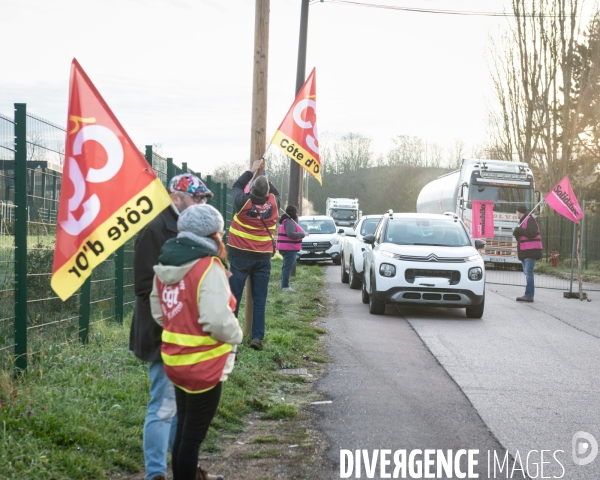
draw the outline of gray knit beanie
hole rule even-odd
[[[204,237],[217,232],[222,232],[224,227],[224,222],[222,217],[218,210],[207,204],[195,204],[185,209],[179,216],[177,223],[178,232],[189,232],[200,237]]]

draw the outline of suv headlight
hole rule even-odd
[[[483,273],[482,268],[480,267],[474,267],[470,269],[469,268],[468,274],[469,280],[473,281],[477,281],[482,279]]]
[[[396,269],[395,266],[387,263],[382,263],[380,266],[379,272],[381,276],[386,277],[394,277],[396,273]]]
[[[481,259],[481,257],[479,254],[475,254],[465,258],[464,261],[466,262],[470,262],[477,261]]]
[[[339,243],[339,239],[337,238],[335,238],[331,240],[331,244],[333,245],[337,245]]]

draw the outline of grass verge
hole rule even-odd
[[[13,379],[8,371],[0,371],[0,471],[6,479],[43,478],[82,479],[113,477],[143,470],[142,434],[149,387],[146,365],[128,352],[129,323],[123,326],[100,322],[93,326],[89,344],[84,346],[76,344],[48,345],[31,362],[28,374],[24,379]],[[283,380],[276,370],[283,368],[298,368],[323,359],[315,356],[320,347],[319,336],[325,332],[312,324],[323,310],[322,289],[322,267],[300,265],[292,282],[295,292],[282,292],[280,288],[281,260],[273,260],[267,310],[265,347],[262,353],[249,349],[247,341],[240,347],[236,367],[225,386],[219,408],[203,447],[204,451],[219,451],[219,438],[244,430],[246,415],[258,411],[267,418],[288,418],[297,414],[298,406],[287,402],[279,390]],[[287,391],[302,387],[300,379],[293,377],[288,380]],[[243,302],[239,317],[243,324]]]

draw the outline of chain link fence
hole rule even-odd
[[[124,316],[131,314],[135,302],[133,264],[135,238],[131,239],[94,270],[91,276],[77,293],[63,303],[50,287],[55,245],[57,216],[62,180],[66,131],[60,126],[27,112],[25,104],[15,104],[14,118],[0,115],[0,367],[5,369],[13,367],[24,370],[31,359],[46,345],[57,345],[75,341],[86,343],[95,323],[108,320],[122,323]],[[145,157],[165,187],[170,178],[179,173],[198,173],[187,169],[186,162],[180,167],[154,151],[152,146],[145,146]],[[225,184],[212,182],[209,176],[205,181],[207,187],[215,192],[215,198],[210,203],[221,211],[228,228],[233,212],[230,197],[231,189]]]
[[[535,271],[536,275],[535,284],[536,288],[542,288],[572,291],[574,282],[578,282],[580,263],[584,291],[600,291],[600,241],[597,236],[600,232],[600,216],[597,212],[600,205],[596,202],[585,202],[581,205],[585,213],[584,218],[579,226],[557,213],[544,202],[535,209],[535,217],[539,225],[543,248],[543,257],[536,264]],[[483,253],[486,260],[486,283],[522,286],[526,284],[521,265],[517,258],[517,243],[511,232],[518,224],[516,209],[521,203],[502,202],[494,205],[495,239],[486,239],[486,246]],[[497,255],[496,259],[503,258],[504,262],[487,261],[491,256]],[[529,208],[535,207],[538,203],[525,205]],[[583,244],[580,236],[583,232]]]

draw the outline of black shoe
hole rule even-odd
[[[255,349],[253,350],[261,351],[263,348],[263,342],[262,340],[258,338],[253,338],[250,344],[250,348]]]

